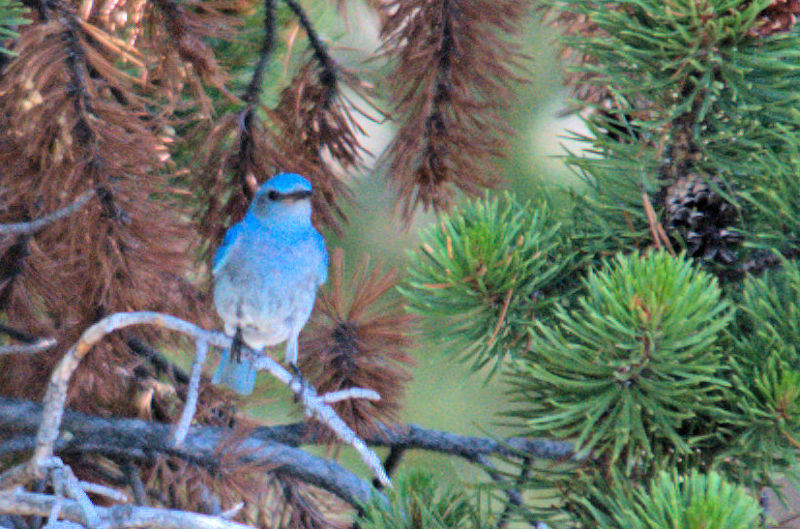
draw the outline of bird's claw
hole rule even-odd
[[[294,397],[295,402],[299,402],[302,400],[307,387],[307,382],[300,371],[296,364],[290,363],[289,366],[293,374],[293,377],[290,383],[292,387],[296,382],[300,387],[299,392],[296,393]]]

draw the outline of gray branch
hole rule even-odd
[[[522,437],[514,437],[498,440],[483,437],[469,436],[425,428],[414,424],[404,425],[379,425],[380,433],[363,438],[369,445],[424,450],[458,456],[474,462],[478,457],[495,455],[503,457],[529,457],[552,460],[569,459],[575,457],[575,448],[572,442],[547,439],[534,439]],[[256,428],[251,434],[252,437],[277,441],[292,446],[318,443],[321,439],[318,430],[308,427],[304,422],[287,425]]]
[[[60,436],[55,448],[59,454],[82,453],[99,453],[109,456],[119,456],[148,462],[160,455],[174,456],[208,468],[219,467],[218,447],[225,446],[226,437],[232,433],[230,429],[211,427],[191,427],[181,446],[177,448],[172,445],[172,425],[131,419],[105,419],[65,410]],[[300,449],[275,441],[250,437],[239,445],[241,452],[239,461],[250,466],[260,465],[329,491],[353,505],[369,502],[375,492],[371,485],[337,463],[314,456]],[[35,436],[41,420],[42,406],[32,402],[0,398],[0,431],[7,435]]]
[[[171,425],[131,419],[104,419],[66,410],[61,434],[54,447],[61,456],[73,453],[98,453],[149,462],[159,455],[170,455],[210,468],[218,467],[219,461],[216,450],[230,430],[212,427],[192,427],[180,448],[172,447]],[[240,461],[250,465],[265,464],[276,471],[329,491],[353,505],[367,503],[375,492],[371,485],[335,462],[316,457],[296,447],[323,442],[317,431],[301,423],[282,426],[263,427],[253,430],[241,447]],[[486,456],[527,457],[556,460],[574,457],[573,443],[543,439],[513,438],[497,440],[426,429],[416,425],[382,425],[380,434],[363,439],[370,445],[426,450],[458,456],[470,461],[477,461]],[[6,454],[15,448],[30,450],[34,445],[31,439],[36,432],[41,418],[42,405],[26,401],[0,398],[0,431],[7,432]]]
[[[98,515],[100,529],[121,529],[151,527],[158,527],[164,529],[250,529],[249,526],[215,517],[184,511],[125,505],[109,507],[95,507]],[[60,502],[60,517],[85,526],[89,526],[89,520],[85,519],[84,511],[76,501],[39,493],[27,492],[20,489],[0,491],[0,512],[26,516],[49,516],[56,502]]]
[[[50,348],[57,344],[57,341],[53,338],[41,338],[32,343],[19,344],[15,345],[8,345],[0,346],[0,356],[4,355],[21,354],[34,354]]]

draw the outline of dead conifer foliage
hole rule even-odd
[[[384,42],[382,52],[393,68],[389,81],[393,109],[390,115],[400,127],[386,154],[388,176],[399,192],[399,202],[404,218],[408,220],[417,206],[442,210],[450,204],[457,189],[473,196],[500,180],[492,161],[503,155],[509,130],[500,113],[505,103],[513,98],[511,87],[521,79],[523,57],[520,52],[518,24],[529,8],[528,2],[521,0],[413,0],[385,2],[384,6],[385,18],[381,33]]]

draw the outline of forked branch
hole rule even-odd
[[[151,325],[179,332],[192,337],[198,342],[222,348],[230,348],[232,339],[221,333],[205,330],[193,324],[169,315],[152,312],[115,313],[99,321],[85,330],[75,345],[69,349],[52,373],[44,400],[44,407],[33,456],[26,464],[11,469],[0,475],[0,489],[9,487],[45,477],[47,470],[45,464],[53,455],[55,442],[58,436],[66,403],[69,380],[82,359],[95,344],[112,332],[135,325]],[[242,352],[250,357],[257,369],[267,370],[274,376],[288,385],[297,394],[305,409],[306,414],[317,418],[331,428],[340,440],[354,447],[365,462],[383,484],[391,484],[376,454],[342,421],[325,401],[325,396],[318,396],[312,387],[301,385],[290,373],[276,362],[245,347]],[[373,392],[362,395],[368,398],[380,398]],[[175,435],[173,442],[180,440]]]

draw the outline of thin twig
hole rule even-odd
[[[264,31],[261,49],[259,53],[259,58],[244,97],[244,100],[251,109],[258,103],[263,82],[263,79],[266,67],[274,47],[275,35],[275,9],[274,0],[264,0],[264,6],[265,10],[263,24]]]
[[[391,476],[393,472],[400,462],[405,451],[405,448],[401,447],[391,447],[389,453],[383,462],[383,466],[388,476]],[[373,479],[373,484],[379,491],[383,488],[382,484],[377,479]]]
[[[41,338],[35,342],[27,344],[23,344],[0,346],[0,356],[4,355],[19,354],[32,354],[44,351],[52,347],[57,344],[57,340],[53,338]]]
[[[127,477],[134,497],[134,503],[141,506],[146,505],[147,494],[143,483],[139,474],[138,468],[129,460],[123,465],[123,470]]]
[[[15,340],[30,344],[31,343],[35,342],[41,338],[39,338],[24,331],[2,324],[0,324],[0,333],[7,335]]]
[[[244,195],[250,199],[254,196],[257,185],[250,177],[247,170],[251,164],[254,130],[258,121],[257,110],[266,68],[274,47],[276,18],[274,0],[264,0],[264,31],[259,58],[247,88],[244,98],[247,107],[241,112],[239,141],[237,158],[236,172]]]
[[[509,517],[513,508],[522,506],[522,498],[519,492],[520,487],[527,481],[530,469],[531,458],[525,457],[522,461],[521,470],[516,482],[516,496],[508,495],[508,502],[500,516],[496,525],[496,529],[503,529],[507,526]]]
[[[79,485],[81,489],[88,493],[94,494],[99,496],[103,496],[116,502],[123,503],[128,503],[128,497],[123,493],[116,489],[99,484],[85,481],[79,481]]]
[[[385,472],[377,455],[349,427],[324,400],[325,396],[319,396],[314,388],[304,384],[286,370],[270,357],[256,354],[249,350],[244,352],[250,355],[253,366],[256,370],[265,370],[288,386],[297,396],[304,409],[306,416],[315,418],[324,424],[343,442],[353,447],[382,484],[386,487],[391,487],[391,482]]]
[[[225,519],[231,519],[237,515],[241,511],[244,506],[244,502],[238,502],[230,508],[220,513],[219,516]]]
[[[337,89],[338,77],[337,69],[334,61],[319,37],[307,15],[300,4],[295,0],[284,0],[289,8],[295,13],[301,26],[305,31],[316,60],[320,66],[319,80],[322,85],[326,87],[327,91],[325,102],[326,106],[330,104]]]
[[[518,488],[527,476],[527,464],[523,467],[523,471],[517,481],[516,487],[509,486],[506,480],[497,472],[492,464],[483,456],[479,456],[475,462],[481,465],[492,480],[501,485],[507,497],[508,502],[505,509],[498,520],[497,529],[502,529],[506,526],[508,517],[512,506],[520,508],[523,504],[523,500]],[[537,528],[547,528],[547,526],[541,522],[537,521],[531,512],[526,510],[523,515],[528,523],[532,526]]]
[[[95,190],[91,189],[80,195],[74,202],[67,206],[33,221],[17,223],[4,224],[0,224],[0,234],[7,235],[11,235],[32,234],[49,225],[78,211],[86,205],[95,194]]]
[[[190,379],[183,411],[179,421],[174,431],[172,439],[172,445],[177,448],[182,444],[189,430],[191,423],[196,411],[202,369],[207,355],[208,347],[207,342],[198,339],[196,342],[196,353],[191,372]]]
[[[321,401],[326,404],[330,404],[346,400],[358,399],[362,400],[379,401],[381,398],[379,394],[373,390],[362,388],[347,388],[349,389],[340,390],[327,393],[320,397]]]

